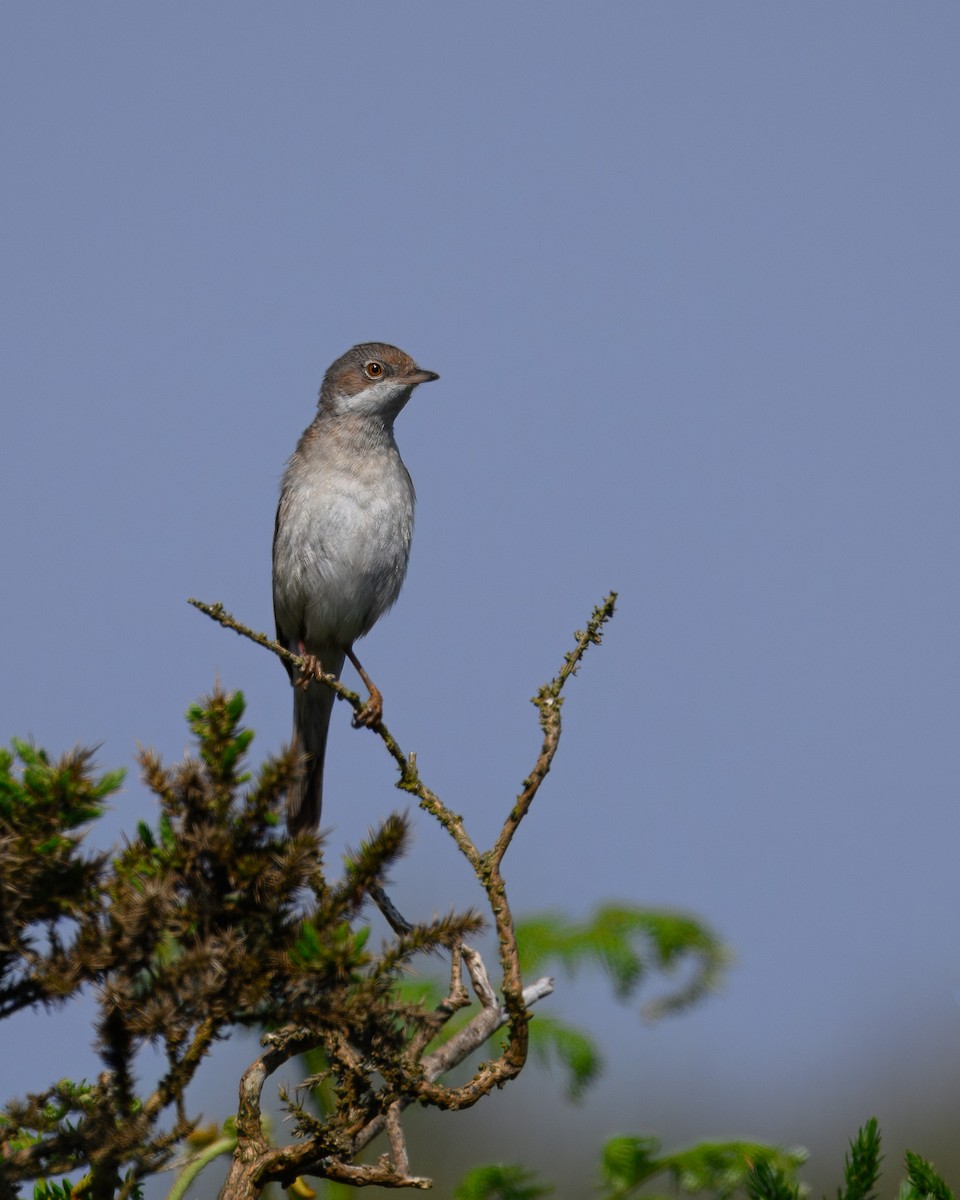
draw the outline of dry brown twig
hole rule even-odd
[[[575,633],[575,643],[558,674],[540,689],[532,701],[538,709],[542,738],[539,754],[491,849],[482,853],[467,832],[462,817],[450,810],[421,780],[414,753],[406,754],[382,722],[374,728],[399,770],[398,788],[416,797],[420,807],[440,822],[470,865],[485,892],[497,934],[503,1003],[499,1002],[478,952],[456,940],[451,947],[451,992],[406,1046],[402,1089],[374,1117],[358,1123],[335,1154],[309,1137],[288,1146],[271,1147],[264,1135],[260,1109],[262,1089],[268,1077],[290,1058],[318,1044],[317,1034],[291,1027],[265,1037],[266,1050],[243,1074],[237,1120],[238,1142],[231,1171],[221,1193],[222,1200],[252,1200],[270,1180],[290,1184],[299,1174],[313,1174],[351,1184],[427,1188],[431,1181],[410,1174],[405,1141],[400,1124],[401,1110],[414,1100],[451,1110],[467,1107],[518,1074],[527,1058],[528,1007],[552,991],[552,980],[542,979],[523,989],[515,930],[501,869],[504,856],[551,767],[561,736],[562,690],[590,645],[600,643],[604,626],[614,614],[616,594],[612,592],[594,611],[585,630]],[[294,655],[275,640],[240,623],[221,606],[190,599],[190,603],[222,625],[259,644],[337,694],[359,713],[363,700],[314,661]],[[450,1087],[437,1081],[505,1025],[508,1042],[498,1056],[480,1065],[466,1084]],[[460,967],[464,965],[481,1008],[474,1018],[432,1053],[423,1052],[449,1018],[469,1002]],[[369,891],[398,937],[413,930],[377,885]],[[373,1164],[355,1165],[352,1158],[385,1129],[392,1151]]]

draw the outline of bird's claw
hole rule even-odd
[[[305,653],[301,657],[300,677],[296,680],[296,686],[306,690],[315,678],[318,671],[322,673],[323,669],[322,664],[316,655]]]
[[[362,708],[355,713],[352,724],[356,728],[362,727],[376,728],[381,724],[383,711],[383,697],[379,690],[375,688],[371,690],[369,698]]]

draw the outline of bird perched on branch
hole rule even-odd
[[[406,353],[386,343],[364,343],[353,347],[327,369],[320,392],[317,415],[301,437],[283,475],[273,543],[273,595],[278,641],[294,654],[315,656],[325,673],[339,676],[348,657],[369,689],[369,700],[354,719],[354,724],[378,725],[382,715],[382,696],[357,659],[352,647],[396,601],[406,573],[413,526],[415,492],[393,436],[394,421],[418,385],[439,378],[434,372],[420,369]],[[335,692],[315,680],[307,684],[296,668],[288,668],[294,690],[293,742],[301,757],[300,776],[288,795],[287,823],[290,833],[317,827],[321,816],[324,754]]]

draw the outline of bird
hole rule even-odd
[[[414,523],[415,490],[394,438],[394,422],[418,385],[440,378],[435,372],[421,369],[407,353],[387,343],[366,342],[354,346],[329,366],[320,389],[316,416],[302,435],[283,473],[273,539],[273,596],[277,641],[293,654],[318,661],[324,672],[339,677],[348,657],[369,691],[369,699],[354,718],[354,725],[378,726],[382,717],[382,696],[355,655],[353,646],[396,601],[405,578]],[[291,834],[318,828],[322,810],[324,757],[335,692],[288,662],[287,669],[294,691],[292,744],[299,757],[298,775],[287,792],[287,830]]]

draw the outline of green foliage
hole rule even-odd
[[[98,975],[97,964],[81,954],[85,932],[97,919],[103,902],[98,887],[106,856],[83,853],[81,828],[103,814],[106,798],[120,788],[124,772],[93,773],[93,751],[74,749],[52,764],[43,750],[15,739],[10,750],[0,748],[0,1018],[36,1004],[61,1003]]]
[[[799,1191],[795,1182],[796,1171],[805,1158],[805,1153],[751,1142],[703,1142],[684,1150],[663,1154],[657,1138],[630,1135],[611,1138],[603,1147],[600,1159],[598,1200],[631,1200],[641,1194],[657,1196],[646,1189],[659,1176],[668,1176],[674,1194],[707,1195],[726,1200],[738,1194],[753,1200],[796,1200]],[[551,1194],[554,1189],[517,1164],[478,1167],[468,1173],[455,1193],[456,1200],[505,1200],[509,1197],[531,1197]],[[755,1191],[759,1180],[777,1182],[770,1192]]]
[[[657,1197],[648,1187],[659,1176],[669,1176],[673,1195],[709,1196],[724,1200],[739,1196],[752,1200],[798,1200],[807,1192],[796,1176],[806,1157],[805,1151],[743,1141],[702,1142],[686,1149],[664,1154],[656,1137],[620,1136],[608,1140],[601,1152],[599,1200],[628,1200],[639,1195]],[[876,1118],[871,1118],[858,1132],[844,1161],[844,1186],[837,1191],[838,1200],[873,1200],[881,1160],[880,1137]],[[548,1194],[552,1189],[546,1184],[534,1184],[534,1177],[516,1164],[471,1170],[455,1195],[465,1199]],[[929,1162],[908,1151],[905,1157],[908,1179],[901,1187],[899,1200],[953,1200],[953,1195]],[[524,1186],[541,1190],[525,1192],[497,1191],[498,1180],[519,1180]]]
[[[71,1200],[73,1185],[69,1180],[60,1182],[41,1180],[34,1183],[33,1196],[34,1200]]]
[[[760,1162],[753,1168],[747,1180],[747,1193],[749,1200],[798,1200],[800,1194],[799,1187],[787,1178],[787,1174],[768,1162]]]
[[[907,1151],[905,1157],[907,1180],[905,1186],[901,1191],[901,1200],[953,1200],[953,1193],[936,1171],[931,1163],[911,1151]]]
[[[600,1169],[601,1180],[607,1195],[612,1198],[628,1197],[659,1171],[657,1156],[660,1146],[658,1140],[652,1137],[620,1136],[609,1140],[604,1146],[601,1154]]]
[[[77,1183],[73,1183],[69,1180],[38,1180],[34,1183],[33,1194],[33,1200],[75,1200],[86,1191],[91,1181],[89,1175]],[[129,1172],[123,1179],[123,1185],[131,1200],[142,1200],[143,1190]]]
[[[557,913],[545,913],[516,922],[521,962],[525,976],[559,965],[571,975],[582,969],[599,968],[609,979],[618,998],[625,999],[635,993],[651,973],[669,971],[686,964],[692,973],[685,983],[671,993],[646,1005],[643,1013],[652,1019],[685,1009],[715,986],[732,957],[726,947],[703,923],[683,914],[615,905],[601,906],[586,922],[575,922]],[[560,1064],[567,1073],[566,1093],[577,1100],[602,1071],[602,1058],[590,1034],[540,1012],[530,1026],[530,1048],[542,1062]]]
[[[571,1100],[580,1100],[588,1086],[597,1079],[602,1069],[602,1060],[595,1042],[586,1034],[543,1012],[538,1012],[531,1023],[529,1033],[531,1051],[545,1065],[556,1061],[567,1073],[566,1093]]]
[[[572,974],[585,966],[597,966],[609,977],[617,996],[623,1000],[634,994],[652,972],[670,972],[686,964],[691,970],[690,978],[673,992],[646,1005],[643,1014],[652,1020],[685,1009],[717,985],[724,970],[731,964],[731,954],[724,944],[705,924],[683,913],[605,904],[586,921],[578,924],[555,912],[516,922],[522,963],[526,975],[557,962]]]
[[[137,1196],[140,1179],[162,1167],[198,1123],[186,1107],[185,1090],[210,1048],[237,1026],[294,1026],[306,1041],[325,1046],[338,1107],[330,1120],[377,1115],[395,1094],[383,1081],[396,1075],[410,1031],[432,1015],[397,998],[395,984],[415,954],[433,951],[479,928],[472,913],[418,926],[377,954],[370,950],[366,929],[354,926],[369,893],[406,847],[407,822],[394,815],[373,831],[338,884],[326,880],[314,835],[277,836],[278,812],[297,765],[291,753],[267,761],[254,778],[244,765],[252,734],[242,727],[243,696],[218,691],[187,713],[199,752],[169,769],[148,749],[139,754],[144,780],[161,806],[155,829],[142,822],[138,836],[113,855],[83,856],[78,828],[102,814],[105,798],[120,785],[121,773],[94,774],[90,751],[76,751],[52,766],[42,751],[14,742],[15,754],[0,751],[0,885],[3,901],[0,931],[0,1004],[3,1012],[61,999],[85,985],[93,989],[98,1009],[97,1046],[105,1068],[94,1084],[61,1081],[5,1106],[0,1115],[0,1196],[10,1196],[19,1180],[38,1179],[38,1200]],[[165,1066],[151,1091],[139,1093],[134,1069],[138,1053],[148,1043],[160,1048]],[[50,1182],[79,1169],[88,1173],[72,1184]],[[38,925],[47,934],[45,947],[35,945]],[[290,1104],[300,1124],[306,1120],[298,1104]]]
[[[740,1192],[749,1192],[751,1176],[757,1167],[775,1170],[785,1179],[792,1179],[806,1155],[801,1151],[784,1149],[759,1143],[739,1141],[721,1142],[704,1142],[683,1150],[662,1154],[659,1141],[651,1137],[626,1136],[610,1139],[602,1151],[600,1171],[604,1187],[603,1200],[626,1200],[656,1176],[666,1174],[670,1177],[676,1190],[692,1194],[708,1193],[723,1200]]]
[[[454,1193],[454,1200],[535,1200],[539,1197],[551,1194],[554,1190],[551,1186],[535,1183],[535,1174],[515,1165],[489,1165],[475,1168],[466,1174]]]
[[[838,1189],[838,1200],[876,1200],[874,1190],[879,1174],[882,1159],[880,1134],[876,1117],[872,1117],[859,1129],[857,1136],[851,1141],[849,1154],[845,1157],[844,1170],[845,1180],[843,1189]]]
[[[776,1172],[788,1186],[795,1183],[797,1170],[806,1159],[806,1152],[795,1148],[791,1149],[754,1142],[737,1140],[726,1142],[702,1142],[688,1149],[663,1156],[661,1162],[674,1178],[679,1188],[690,1193],[708,1192],[719,1197],[730,1197],[744,1190],[749,1191],[751,1176],[759,1169]]]

